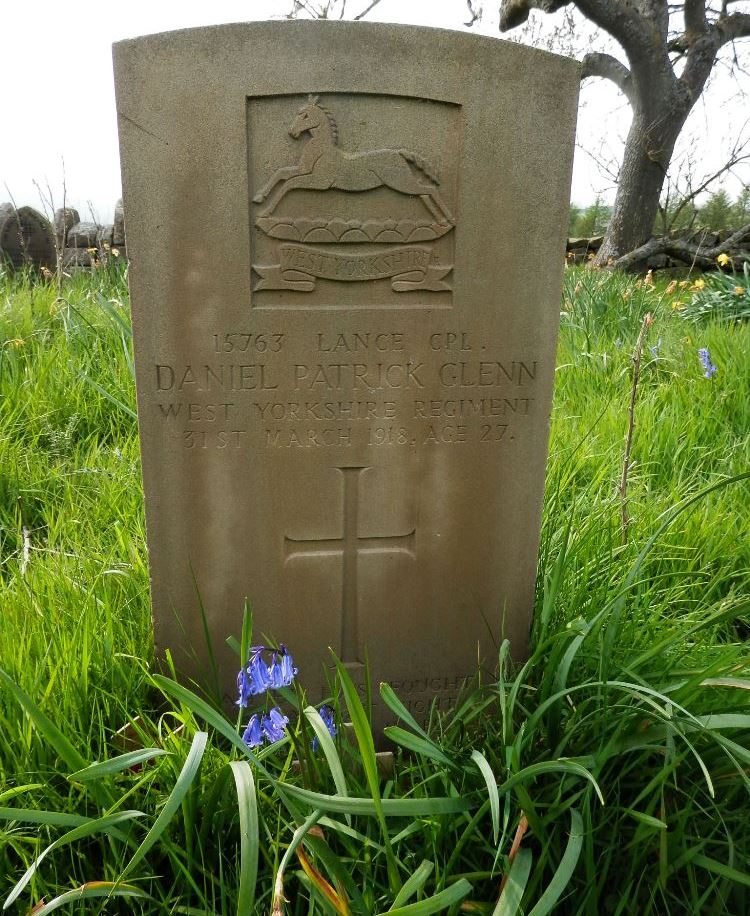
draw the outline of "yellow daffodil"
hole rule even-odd
[[[730,263],[731,259],[726,253],[721,253],[717,258],[717,263],[721,266],[725,266]]]
[[[672,304],[672,309],[675,310],[681,310],[685,308],[685,303],[680,300],[675,300]]]
[[[691,289],[695,291],[699,291],[704,289],[706,285],[705,279],[699,278],[692,285]]]
[[[690,285],[688,280],[683,280],[679,282],[679,286],[682,290],[686,288]]]
[[[741,295],[745,292],[745,288],[741,286],[735,286],[733,291],[737,296]]]

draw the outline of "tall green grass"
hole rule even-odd
[[[748,660],[750,531],[750,326],[741,322],[683,321],[665,286],[577,268],[566,272],[532,655],[520,670],[510,665],[507,644],[500,648],[494,677],[485,672],[452,713],[415,723],[388,687],[383,695],[399,718],[389,735],[397,748],[392,773],[379,772],[365,711],[342,670],[333,697],[338,721],[354,723],[331,742],[301,693],[286,697],[298,710],[287,740],[252,756],[223,714],[169,679],[151,674],[152,651],[126,288],[123,270],[111,267],[67,280],[61,292],[30,275],[0,276],[0,897],[12,912],[45,912],[213,913],[380,914],[743,914],[750,911],[750,829],[746,815],[750,772],[750,664]],[[653,313],[638,395],[628,501],[632,525],[623,539],[617,490],[627,418],[633,350],[645,313]],[[706,380],[696,354],[707,346],[719,373]],[[125,748],[115,732],[129,723],[137,740]]]

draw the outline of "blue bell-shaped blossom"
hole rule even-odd
[[[254,714],[251,718],[242,736],[243,742],[250,748],[255,748],[259,747],[263,744],[264,740],[263,730],[261,724],[258,714]]]
[[[319,713],[331,736],[332,737],[336,737],[337,731],[334,720],[334,711],[329,705],[324,705],[319,709]],[[319,744],[317,737],[314,737],[312,743],[312,748],[313,752],[317,751]]]
[[[272,686],[269,668],[263,660],[263,653],[265,646],[252,647],[247,670],[251,685],[251,695],[257,695],[262,694]]]
[[[269,743],[274,743],[282,739],[286,736],[286,727],[289,718],[282,714],[278,707],[273,707],[268,714],[263,716],[261,723],[262,730],[265,737]]]
[[[292,657],[288,652],[284,644],[280,644],[280,651],[274,654],[272,663],[269,669],[269,673],[272,689],[290,686],[299,670],[294,666]]]

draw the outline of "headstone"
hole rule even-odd
[[[70,228],[67,235],[67,243],[68,247],[88,248],[96,247],[99,228],[94,222],[84,222],[77,223]]]
[[[415,715],[451,704],[480,658],[492,668],[501,637],[508,637],[518,658],[526,651],[533,600],[564,254],[579,68],[573,61],[497,40],[422,28],[347,23],[272,22],[185,31],[120,42],[114,52],[131,286],[155,636],[159,652],[170,651],[183,677],[210,681],[202,612],[205,616],[227,705],[233,703],[238,659],[224,641],[239,634],[244,599],[253,605],[255,642],[272,639],[288,644],[310,697],[324,695],[332,646],[362,683],[367,659],[376,698],[378,681],[389,680]]]
[[[16,209],[11,205],[3,205],[0,209],[0,263],[7,263],[16,268],[26,265],[37,267],[52,267],[55,262],[55,245],[52,227],[47,219],[35,209],[25,206]]]
[[[54,226],[57,242],[58,251],[62,251],[66,246],[68,231],[75,225],[80,222],[80,216],[77,210],[71,207],[64,207],[57,210],[54,215]]]
[[[114,213],[113,236],[113,244],[123,246],[126,241],[125,229],[124,212],[121,198],[116,203]]]

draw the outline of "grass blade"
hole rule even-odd
[[[497,845],[500,828],[500,809],[499,794],[496,779],[489,763],[481,752],[477,750],[473,750],[471,754],[471,758],[476,764],[485,780],[488,792],[493,830],[493,843]]]
[[[83,782],[112,775],[131,768],[156,757],[166,755],[168,752],[160,748],[146,748],[129,752],[111,759],[90,765],[69,775],[67,780]]]
[[[366,815],[378,817],[426,817],[445,814],[455,814],[470,810],[476,806],[462,797],[447,797],[383,799],[377,805],[374,799],[367,797],[349,797],[345,798],[319,793],[286,783],[283,788],[286,793],[313,808],[318,808],[323,811],[356,815]]]
[[[43,713],[26,692],[15,683],[4,670],[0,669],[0,683],[5,684],[20,704],[45,742],[52,746],[63,761],[73,770],[81,770],[87,766],[86,761],[65,736],[45,713]]]
[[[429,916],[429,914],[442,913],[459,902],[471,892],[472,886],[467,879],[462,879],[435,895],[419,902],[386,911],[391,916]]]
[[[185,762],[176,782],[161,811],[144,839],[130,860],[121,872],[120,879],[124,878],[145,856],[158,840],[172,819],[190,788],[199,768],[206,747],[208,735],[204,732],[198,732],[195,736]]]
[[[230,765],[236,786],[240,825],[240,878],[237,905],[237,916],[252,916],[255,902],[255,892],[257,879],[259,852],[259,824],[255,784],[250,766],[247,761],[232,761]]]
[[[45,848],[32,863],[10,892],[3,905],[3,909],[10,907],[20,895],[37,870],[41,863],[48,854],[58,848],[99,832],[108,833],[110,828],[125,821],[144,816],[142,812],[133,810],[105,816],[98,819],[90,820],[86,823],[76,827],[56,840]]]
[[[553,911],[560,897],[568,886],[579,859],[583,844],[584,836],[583,822],[580,814],[576,809],[571,809],[571,824],[569,840],[559,864],[549,884],[531,911],[527,916],[546,916]]]
[[[422,728],[411,714],[390,685],[384,682],[380,684],[379,691],[382,699],[395,715],[407,724],[414,731],[429,740],[429,736]]]
[[[414,752],[447,766],[453,767],[453,761],[442,752],[431,740],[422,738],[398,726],[387,726],[384,730],[385,735],[396,743]]]
[[[139,888],[132,885],[118,885],[113,882],[88,882],[80,887],[62,894],[42,906],[33,910],[33,916],[45,916],[65,905],[93,898],[110,897],[124,897],[139,898],[144,900],[151,899],[147,893]]]
[[[390,912],[407,903],[409,899],[423,887],[430,875],[434,869],[434,863],[428,860],[424,860],[410,877],[404,883],[401,889],[394,899],[393,905],[389,911]]]
[[[514,916],[518,911],[530,874],[532,862],[532,855],[529,849],[519,849],[511,867],[507,880],[492,916]]]
[[[338,795],[348,797],[348,789],[341,761],[334,742],[328,728],[317,710],[311,706],[304,708],[304,713],[311,725],[329,766]],[[351,825],[350,815],[346,815],[347,824]]]
[[[380,823],[386,855],[387,868],[390,888],[393,893],[397,893],[400,888],[400,879],[385,820],[379,785],[377,761],[371,728],[357,690],[345,666],[334,656],[339,677],[347,708],[349,712],[360,752],[362,763],[371,795],[375,815]]]

